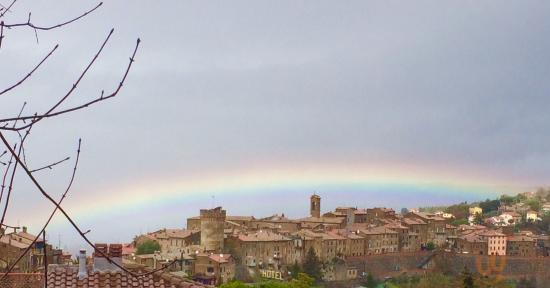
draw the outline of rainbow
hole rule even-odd
[[[481,173],[459,173],[434,167],[422,170],[414,166],[398,165],[385,165],[383,169],[379,166],[341,164],[321,165],[317,163],[313,165],[302,165],[259,167],[200,175],[180,176],[170,176],[142,179],[128,183],[120,183],[116,186],[100,188],[101,194],[92,190],[76,192],[75,201],[68,200],[64,207],[78,219],[91,219],[108,211],[120,212],[145,209],[152,206],[161,207],[166,204],[193,199],[203,199],[204,207],[211,195],[230,195],[235,198],[242,197],[261,197],[265,194],[281,192],[283,197],[289,196],[297,191],[304,191],[308,193],[315,191],[343,191],[347,190],[360,191],[375,191],[386,194],[390,197],[392,193],[397,193],[396,199],[421,193],[439,197],[445,197],[451,200],[458,197],[476,200],[496,197],[501,194],[522,192],[530,188],[519,181],[514,181],[508,176],[505,181],[483,177]]]

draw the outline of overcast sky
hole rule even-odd
[[[116,98],[72,115],[46,121],[31,134],[27,156],[34,167],[74,154],[78,138],[83,137],[83,151],[72,203],[111,196],[101,191],[135,181],[154,181],[165,176],[201,175],[267,166],[315,165],[319,163],[359,163],[404,165],[448,169],[458,174],[472,170],[486,178],[510,180],[520,189],[547,185],[550,171],[549,127],[550,57],[550,2],[544,1],[108,1],[93,14],[65,28],[38,33],[38,44],[33,30],[23,28],[7,30],[0,52],[0,87],[5,87],[21,78],[58,42],[61,47],[33,77],[14,92],[0,97],[0,117],[15,116],[25,100],[27,113],[43,111],[67,91],[113,26],[116,30],[103,54],[65,108],[97,97],[103,88],[107,93],[116,87],[138,37],[143,40],[134,66],[121,93]],[[55,24],[96,5],[91,1],[20,1],[4,19],[7,23],[26,21],[29,10],[35,24]],[[29,211],[52,208],[21,178],[9,219],[40,226],[27,216]],[[184,225],[184,219],[210,203],[207,195],[184,210],[173,212],[164,218],[157,215],[120,233],[119,241],[128,241],[137,230],[166,225]],[[57,196],[67,182],[72,166],[68,163],[38,176]],[[287,210],[295,214],[308,206],[288,204]],[[262,214],[253,207],[240,208],[239,213]],[[99,239],[114,229],[95,228]],[[60,228],[69,240],[74,238],[69,229]],[[243,203],[232,203],[234,210]]]

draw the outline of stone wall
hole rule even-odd
[[[422,271],[418,266],[431,256],[431,252],[412,252],[410,253],[392,253],[377,255],[372,255],[361,257],[351,257],[346,260],[346,265],[354,267],[358,269],[358,275],[365,275],[368,273],[372,273],[377,278],[382,278],[397,275],[406,272],[412,274]],[[433,267],[429,266],[426,268],[430,269]]]
[[[434,258],[434,267],[440,271],[455,274],[460,274],[466,266],[469,271],[485,275],[502,276],[500,277],[518,279],[524,277],[529,278],[544,274],[550,274],[550,257],[528,257],[497,256],[462,254],[441,253]]]
[[[370,272],[377,278],[381,279],[398,275],[403,273],[412,274],[422,274],[428,271],[435,271],[458,275],[464,271],[465,267],[472,273],[511,279],[532,278],[543,279],[550,278],[550,265],[550,257],[525,257],[495,256],[464,254],[459,254],[440,252],[434,253],[423,251],[424,252],[404,253],[392,253],[380,255],[373,255],[361,257],[352,257],[347,259],[346,265],[356,267],[360,276]]]

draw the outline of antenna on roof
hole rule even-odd
[[[215,195],[211,195],[211,199],[212,199],[211,204],[211,208],[212,210],[215,206],[214,207],[215,201]]]

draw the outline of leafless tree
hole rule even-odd
[[[63,117],[114,97],[120,92],[131,69],[140,44],[140,38],[136,42],[133,51],[118,83],[111,92],[100,91],[95,99],[67,108],[61,109],[62,105],[77,92],[80,83],[86,76],[91,67],[98,61],[106,45],[114,33],[114,29],[111,29],[97,51],[67,91],[56,99],[52,99],[52,103],[46,111],[27,114],[25,110],[28,103],[21,103],[21,109],[12,117],[0,119],[0,148],[0,170],[1,174],[0,205],[0,228],[14,227],[5,221],[10,209],[17,209],[10,206],[13,193],[17,193],[14,183],[15,178],[20,174],[27,178],[42,195],[45,200],[50,202],[53,208],[48,218],[44,220],[44,224],[31,245],[15,261],[10,264],[5,273],[0,274],[0,280],[7,276],[27,253],[43,233],[56,213],[60,212],[83,240],[99,254],[124,271],[136,277],[147,275],[162,269],[157,270],[142,274],[137,274],[114,262],[102,251],[96,248],[86,235],[88,231],[84,231],[71,217],[62,206],[62,202],[70,191],[75,178],[79,162],[81,142],[79,139],[74,163],[74,167],[68,183],[60,199],[56,200],[48,190],[35,178],[35,173],[48,169],[52,169],[57,165],[70,160],[69,156],[63,159],[53,159],[50,164],[39,167],[31,168],[25,152],[25,142],[30,136],[31,130],[40,129],[40,123],[54,117]],[[26,21],[17,23],[10,23],[6,18],[7,13],[15,13],[17,0],[13,0],[6,5],[0,4],[0,52],[3,47],[10,44],[5,35],[16,32],[21,29],[33,29],[38,40],[38,32],[62,28],[84,18],[91,13],[95,12],[103,5],[100,3],[79,15],[50,25],[43,25],[32,21],[30,12]],[[59,45],[55,45],[27,74],[21,76],[20,80],[4,88],[0,87],[0,102],[5,95],[22,85],[38,71],[58,49]],[[0,236],[5,232],[0,232]]]

